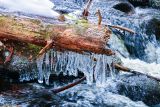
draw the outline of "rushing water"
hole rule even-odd
[[[136,7],[133,13],[127,14],[118,10],[111,8],[116,4],[122,2],[118,0],[110,0],[106,1],[95,0],[92,4],[90,10],[89,22],[97,22],[97,16],[95,14],[96,10],[100,8],[103,18],[102,24],[106,24],[119,25],[127,27],[135,31],[137,33],[133,34],[127,32],[123,32],[118,30],[112,29],[113,33],[108,44],[108,46],[116,52],[116,57],[112,56],[98,55],[90,53],[87,53],[84,55],[72,52],[57,52],[56,50],[52,49],[40,58],[34,63],[29,66],[24,67],[27,63],[23,63],[19,65],[18,61],[20,61],[19,57],[14,57],[15,59],[14,66],[23,66],[23,69],[21,69],[20,81],[28,81],[33,80],[37,78],[39,83],[45,83],[48,87],[35,83],[18,84],[19,90],[13,87],[15,91],[10,91],[2,92],[0,96],[0,106],[17,106],[15,105],[26,106],[48,106],[89,107],[104,107],[108,106],[121,107],[145,107],[148,105],[154,105],[159,106],[160,100],[160,88],[159,83],[144,76],[140,75],[134,75],[126,73],[119,73],[117,76],[117,72],[112,66],[112,62],[118,61],[123,64],[123,65],[132,69],[158,77],[160,73],[160,54],[159,56],[160,51],[159,42],[156,37],[158,35],[152,34],[147,34],[147,25],[150,20],[154,18],[160,19],[159,10],[156,9]],[[52,0],[54,4],[48,0],[40,0],[42,1],[34,0],[15,0],[17,1],[9,0],[0,0],[0,4],[1,10],[5,11],[16,12],[23,12],[26,14],[30,14],[51,17],[57,17],[58,13],[52,10],[52,8],[58,11],[66,13],[70,13],[69,15],[81,16],[78,12],[82,10],[86,0]],[[72,81],[71,79],[60,82],[55,80],[50,80],[50,75],[53,74],[60,75],[60,74],[72,76],[78,76],[79,72],[83,73],[86,77],[86,81],[75,87],[65,91],[57,95],[52,95],[49,91],[46,93],[44,93],[40,90],[59,87],[67,83]],[[26,62],[27,59],[24,58],[23,61]],[[38,73],[36,70],[37,67]]]

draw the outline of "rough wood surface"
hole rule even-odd
[[[29,43],[40,46],[45,46],[49,40],[53,40],[53,47],[57,49],[58,50],[63,51],[67,50],[76,52],[80,53],[87,52],[91,52],[99,54],[113,55],[115,53],[110,50],[111,49],[106,49],[106,43],[110,37],[111,33],[110,31],[106,31],[107,27],[103,27],[100,29],[97,27],[92,25],[82,26],[76,25],[58,24],[56,25],[45,23],[37,19],[33,19],[21,17],[14,17],[1,15],[0,18],[0,41],[5,41],[10,40],[19,41],[27,43]]]

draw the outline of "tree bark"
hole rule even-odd
[[[111,49],[106,49],[105,47],[108,40],[111,34],[111,32],[106,32],[107,27],[103,27],[100,29],[95,25],[90,25],[78,27],[76,27],[80,25],[69,25],[65,24],[61,25],[59,24],[55,25],[42,22],[41,20],[35,19],[31,19],[27,18],[6,16],[2,15],[1,17],[0,15],[0,41],[8,41],[12,40],[17,41],[28,43],[40,46],[44,46],[47,45],[47,41],[52,40],[54,45],[50,46],[60,51],[65,51],[67,50],[76,52],[80,53],[87,52],[91,52],[99,54],[113,55],[115,53],[110,50]],[[100,32],[100,35],[97,34]]]

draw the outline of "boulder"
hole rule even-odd
[[[149,35],[155,35],[157,40],[160,40],[160,19],[158,18],[153,18],[149,20],[146,26],[146,34]]]
[[[131,4],[127,2],[121,2],[113,6],[113,8],[121,11],[127,13],[134,13],[134,6]]]

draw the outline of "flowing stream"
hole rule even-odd
[[[94,0],[89,10],[90,14],[88,18],[89,22],[97,24],[97,17],[95,14],[97,9],[100,9],[103,19],[101,24],[110,25],[120,25],[131,29],[135,31],[135,34],[130,33],[111,28],[113,33],[106,47],[110,48],[116,52],[116,56],[111,56],[99,55],[91,53],[87,53],[83,55],[72,52],[58,52],[53,49],[50,50],[40,58],[36,60],[36,62],[26,69],[21,69],[22,73],[20,77],[21,84],[13,83],[12,89],[5,91],[0,91],[0,106],[4,106],[41,107],[111,107],[148,107],[146,106],[160,107],[160,86],[158,82],[143,75],[138,75],[122,72],[118,72],[112,65],[113,62],[121,63],[125,66],[134,70],[160,78],[160,46],[159,41],[160,35],[160,10],[149,7],[132,7],[131,4],[123,0]],[[51,0],[53,1],[45,0],[0,0],[0,12],[21,12],[28,15],[52,17],[56,17],[60,14],[52,10],[55,10],[64,13],[68,13],[73,19],[79,18],[87,0]],[[40,90],[46,89],[57,88],[72,82],[75,77],[78,77],[79,73],[86,75],[86,81],[74,87],[56,95],[51,94],[49,90],[46,94]],[[114,8],[117,4],[125,3],[129,5],[129,9],[126,13],[123,8],[118,7],[118,9]],[[58,80],[54,79],[52,80],[51,74],[67,76]],[[15,66],[18,66],[17,63],[19,59],[15,56],[15,62],[11,63]],[[24,82],[29,81],[37,79],[39,82],[23,83]],[[3,90],[8,89],[6,86]],[[65,23],[71,23],[69,21]],[[22,60],[25,62],[25,58]]]

